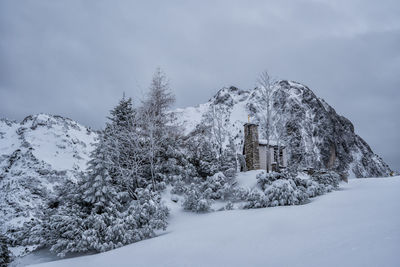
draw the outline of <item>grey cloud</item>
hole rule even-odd
[[[354,124],[358,133],[395,169],[400,169],[399,137],[400,125],[397,113],[400,99],[400,49],[400,3],[394,0],[376,1],[351,0],[253,1],[106,1],[70,0],[66,1],[19,1],[5,0],[0,2],[0,116],[19,120],[29,114],[43,112],[64,115],[96,128],[102,127],[109,109],[117,102],[123,91],[137,99],[142,97],[157,65],[167,72],[176,95],[178,108],[206,102],[221,86],[234,85],[243,88],[253,88],[258,73],[267,68],[275,77],[294,80],[304,83],[335,108],[337,112],[349,118]]]

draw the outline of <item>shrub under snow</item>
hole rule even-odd
[[[242,195],[244,201],[248,201],[243,208],[256,208],[289,205],[298,205],[304,203],[310,198],[329,192],[338,187],[340,176],[334,172],[320,172],[312,176],[312,179],[302,179],[288,172],[277,173],[273,172],[269,173],[263,172],[257,175],[258,183],[262,190],[262,191],[253,190],[246,195]]]
[[[201,178],[194,178],[190,184],[185,183],[180,179],[176,179],[171,193],[176,194],[180,194],[184,196],[184,200],[183,205],[184,209],[197,212],[205,212],[210,210],[211,206],[212,200],[217,200],[219,199],[228,200],[232,198],[234,191],[232,185],[232,178],[225,176],[223,172],[218,172],[213,175],[208,177],[204,180]]]
[[[124,209],[119,209],[113,204],[109,204],[95,211],[88,204],[87,208],[80,206],[84,203],[76,203],[76,200],[69,201],[64,205],[62,205],[53,211],[49,212],[45,218],[30,228],[30,237],[26,244],[36,244],[40,247],[50,246],[51,251],[57,252],[59,256],[63,256],[68,253],[73,252],[82,252],[91,251],[102,252],[116,248],[154,236],[157,229],[166,229],[167,223],[168,209],[161,203],[161,199],[159,195],[146,189],[136,189],[138,200],[132,202]]]
[[[208,189],[210,194],[206,196],[214,200],[219,199],[225,199],[229,196],[231,187],[231,179],[226,176],[221,172],[219,172],[211,176],[207,177],[206,181],[201,184],[201,190],[205,193]]]
[[[206,212],[210,210],[211,208],[211,202],[209,198],[206,197],[211,193],[211,189],[207,190],[205,191],[207,192],[201,192],[198,186],[193,183],[187,188],[187,189],[184,196],[183,208],[186,210],[197,212]]]
[[[233,182],[221,172],[208,177],[205,181],[200,178],[195,178],[191,184],[189,185],[180,180],[176,180],[173,188],[172,193],[184,195],[183,209],[198,212],[203,212],[211,210],[211,200],[215,200],[219,199],[237,202],[245,202],[242,208],[257,208],[290,205],[298,205],[307,202],[309,198],[318,196],[337,188],[339,183],[340,176],[336,173],[331,171],[325,172],[321,172],[316,173],[308,179],[298,177],[297,173],[285,172],[280,173],[274,172],[268,173],[264,172],[257,174],[257,182],[261,190],[249,190],[239,187],[233,186]],[[231,204],[229,208],[233,208]]]
[[[312,174],[312,179],[320,184],[324,185],[328,187],[331,187],[331,190],[334,189],[338,188],[341,177],[337,172],[331,171],[317,171]]]

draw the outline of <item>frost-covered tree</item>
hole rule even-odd
[[[222,161],[220,169],[224,174],[224,175],[229,178],[233,178],[236,174],[237,170],[237,168],[236,149],[232,138],[230,136],[229,141],[229,146],[223,150]]]
[[[91,154],[91,159],[88,163],[88,167],[87,174],[81,187],[83,200],[93,208],[92,212],[101,214],[105,208],[109,206],[115,209],[114,205],[118,205],[117,192],[110,173],[113,163],[110,157],[109,148],[109,143],[110,141],[105,138],[104,134],[100,134],[100,139],[96,147]]]
[[[228,177],[233,177],[236,173],[237,166],[236,151],[233,141],[229,134],[226,123],[228,119],[226,116],[227,112],[223,106],[219,105],[212,105],[209,110],[205,114],[202,121],[202,125],[198,127],[194,134],[200,135],[206,138],[197,137],[197,140],[202,142],[200,148],[202,148],[203,153],[199,155],[201,161],[209,162],[216,166],[214,167],[216,171],[209,172],[207,176],[213,175],[217,171],[222,171]],[[227,146],[227,139],[229,143]],[[211,155],[215,154],[215,156]]]
[[[79,183],[68,187],[70,192],[58,195],[60,198],[65,197],[58,206],[48,211],[42,221],[31,228],[31,241],[42,246],[50,246],[52,251],[58,252],[59,257],[71,252],[78,252],[95,251],[102,252],[154,236],[156,229],[165,229],[167,223],[168,209],[162,204],[159,194],[151,192],[147,189],[137,188],[134,193],[137,199],[124,198],[125,192],[121,191],[119,184],[114,182],[109,172],[113,163],[108,152],[108,146],[110,139],[106,139],[104,135],[100,135],[100,139],[91,155],[92,159],[88,162],[89,168]]]
[[[29,227],[30,233],[29,243],[41,246],[49,246],[61,256],[71,252],[96,251],[100,252],[112,249],[154,236],[156,229],[165,229],[167,223],[168,209],[162,204],[159,192],[150,192],[145,177],[144,171],[146,164],[143,159],[148,155],[144,152],[145,136],[141,127],[138,123],[137,114],[131,104],[131,99],[123,98],[120,102],[111,112],[110,121],[101,133],[93,151],[86,172],[80,178],[76,184],[68,183],[59,190],[58,199],[51,204],[40,220]]]
[[[221,161],[224,147],[224,143],[228,136],[228,133],[225,122],[227,118],[226,117],[226,112],[223,106],[219,105],[212,105],[209,110],[205,115],[203,119],[203,123],[209,127],[210,136],[216,147],[216,150],[219,161]]]
[[[136,115],[136,111],[133,106],[132,98],[127,98],[124,93],[122,98],[119,102],[118,105],[113,108],[110,112],[110,116],[108,116],[109,121],[110,119],[111,124],[125,128],[129,128],[134,121],[135,115]]]
[[[267,147],[271,146],[270,145],[271,131],[271,119],[272,113],[271,109],[272,101],[272,85],[271,78],[267,71],[263,71],[260,75],[257,82],[260,90],[262,99],[265,104],[265,108],[264,109],[265,111],[262,118],[262,122],[263,128],[265,132],[264,134],[267,141]],[[270,153],[267,153],[267,172],[269,172],[269,166],[271,161],[270,157]]]
[[[196,168],[192,165],[189,159],[187,152],[185,148],[185,141],[183,136],[181,132],[177,131],[169,131],[169,138],[165,140],[162,146],[163,151],[160,156],[159,175],[163,181],[170,182],[174,179],[178,178],[187,181],[193,177],[197,176]]]
[[[282,116],[276,116],[274,124],[274,129],[275,129],[274,133],[274,137],[277,143],[277,164],[278,168],[284,164],[281,161],[280,153],[282,152],[284,142],[285,134],[285,129],[284,122]]]
[[[186,141],[185,148],[186,146],[188,160],[195,168],[199,176],[205,178],[208,176],[211,176],[218,172],[220,168],[219,160],[216,152],[211,142],[210,141],[211,137],[210,128],[206,125],[202,124],[197,126],[194,132],[193,131]]]
[[[153,190],[155,190],[156,184],[158,178],[160,166],[160,162],[162,159],[165,146],[169,140],[170,134],[174,129],[173,125],[171,125],[173,121],[173,114],[168,111],[175,100],[174,96],[171,92],[167,78],[163,71],[158,68],[155,73],[152,80],[147,97],[143,102],[141,112],[142,126],[145,139],[145,149],[147,152],[147,156],[151,181]]]
[[[147,185],[144,175],[145,165],[144,159],[146,153],[144,143],[143,132],[140,128],[140,118],[133,106],[132,99],[124,96],[116,107],[111,112],[110,121],[107,125],[104,133],[108,143],[108,152],[112,162],[110,172],[110,174],[115,181],[121,186],[121,190],[128,193],[131,198],[136,199],[136,197],[134,193],[137,188],[148,186]]]

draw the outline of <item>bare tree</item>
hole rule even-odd
[[[223,152],[224,146],[223,148],[224,143],[228,136],[228,132],[226,128],[225,122],[226,118],[226,112],[222,106],[216,105],[212,105],[209,110],[206,114],[204,118],[205,124],[209,126],[210,131],[211,135],[215,142],[217,149],[217,155],[220,165],[222,165],[222,158]]]
[[[218,152],[220,156],[222,153],[223,147],[223,143],[224,143],[227,136],[227,132],[224,121],[225,121],[225,116],[223,107],[214,105],[211,109],[209,114],[208,113],[212,128],[211,127],[211,131],[216,141],[218,148]]]
[[[267,172],[269,172],[269,166],[271,163],[271,157],[269,149],[270,148],[271,126],[271,115],[272,87],[272,83],[271,78],[267,71],[263,71],[259,76],[257,83],[259,87],[261,94],[262,99],[265,104],[266,104],[265,113],[263,117],[263,121],[262,121],[265,134],[264,132],[267,142],[268,151],[267,154]]]
[[[142,114],[142,121],[144,125],[146,140],[146,152],[148,160],[149,160],[150,168],[151,179],[153,191],[155,190],[155,176],[156,156],[160,149],[160,140],[156,138],[156,127],[157,123],[156,120],[155,111],[150,108],[144,110]]]
[[[155,190],[155,182],[156,168],[159,158],[159,153],[161,152],[163,140],[168,136],[168,123],[172,121],[172,114],[167,111],[176,100],[170,90],[169,84],[166,76],[162,70],[158,68],[153,76],[148,95],[143,104],[141,115],[143,119],[143,128],[145,132],[148,158],[150,165],[150,171],[153,190]]]
[[[274,136],[276,140],[277,144],[277,154],[278,152],[277,159],[277,166],[278,168],[283,165],[283,162],[281,162],[280,155],[281,151],[283,154],[282,149],[284,134],[284,124],[283,120],[281,116],[276,116],[276,119],[274,125],[275,130],[274,132]]]

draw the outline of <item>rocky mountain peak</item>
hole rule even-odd
[[[301,83],[285,80],[274,82],[271,99],[272,113],[271,117],[272,121],[271,134],[273,139],[279,137],[289,150],[289,164],[302,168],[332,168],[340,172],[345,173],[351,177],[361,177],[388,176],[391,170],[378,155],[374,154],[368,144],[356,134],[352,123],[346,118],[336,113],[335,109],[323,100],[317,97],[311,89]],[[186,132],[193,130],[202,120],[207,113],[215,106],[224,106],[226,131],[235,137],[237,152],[241,154],[243,143],[243,124],[247,122],[248,115],[251,121],[260,125],[260,138],[264,138],[265,130],[262,125],[266,114],[266,104],[259,87],[251,90],[242,90],[232,86],[222,88],[206,103],[196,108],[179,109],[178,118],[186,128]],[[196,118],[192,116],[194,109],[197,113]]]

